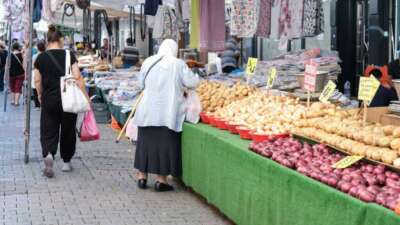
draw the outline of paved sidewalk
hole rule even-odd
[[[32,110],[32,130],[30,160],[29,164],[24,164],[23,113],[23,108],[8,107],[8,112],[3,113],[3,100],[4,96],[0,93],[0,225],[75,225],[88,224],[92,225],[171,224],[177,225],[185,224],[195,225],[200,224],[212,225],[221,224],[229,224],[226,220],[191,193],[176,185],[176,191],[168,193],[156,193],[151,189],[144,191],[138,189],[134,180],[133,161],[133,147],[126,140],[119,144],[113,143],[117,134],[104,124],[100,126],[102,136],[100,141],[85,143],[78,143],[77,152],[73,162],[74,169],[73,173],[61,173],[59,154],[56,163],[56,175],[54,179],[48,179],[42,176],[41,149],[39,139],[39,111]]]

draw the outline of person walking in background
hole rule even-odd
[[[75,153],[76,147],[76,126],[77,114],[63,112],[61,97],[60,78],[66,74],[65,68],[67,51],[63,50],[64,44],[64,39],[62,34],[54,25],[50,25],[47,35],[48,46],[46,51],[40,54],[36,59],[34,64],[35,72],[35,85],[41,105],[40,132],[40,139],[42,147],[42,154],[45,166],[44,175],[50,178],[54,176],[53,166],[54,162],[54,158],[57,152],[58,145],[60,145],[60,151],[63,162],[62,171],[69,172],[72,170],[71,161]],[[76,57],[71,53],[70,60],[72,73],[77,83],[85,94],[86,93],[83,79],[80,73]]]
[[[19,106],[19,103],[20,97],[22,93],[22,88],[25,77],[25,72],[23,64],[23,56],[21,52],[21,47],[19,43],[15,42],[12,46],[11,62],[10,71],[10,79],[11,101],[11,105],[18,106]]]
[[[3,92],[4,90],[4,77],[6,64],[7,56],[8,52],[7,54],[5,43],[1,41],[0,42],[0,92]]]
[[[35,106],[35,108],[39,109],[40,108],[40,104],[37,91],[35,87],[35,79],[34,64],[37,57],[46,50],[46,46],[44,41],[40,41],[37,43],[37,47],[38,53],[33,56],[32,60],[33,64],[32,81],[31,86],[32,84],[33,98]]]
[[[181,150],[181,137],[182,127],[186,113],[184,93],[185,89],[195,89],[199,82],[199,78],[188,67],[183,60],[177,58],[178,50],[178,46],[176,42],[168,38],[162,42],[157,54],[146,59],[143,63],[139,77],[139,81],[140,85],[143,90],[143,96],[139,104],[132,123],[138,126],[138,135],[137,146],[135,156],[134,167],[139,170],[138,175],[138,187],[142,189],[147,188],[147,173],[156,174],[155,190],[159,192],[164,191],[170,191],[174,189],[167,181],[167,176],[171,175],[175,177],[180,177],[182,173]]]

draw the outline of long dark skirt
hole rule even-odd
[[[138,135],[137,144],[134,163],[134,167],[140,171],[146,173],[158,174],[164,176],[171,175],[175,177],[180,177],[182,174],[181,143],[181,133],[171,130],[166,127],[138,127]]]

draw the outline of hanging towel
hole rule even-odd
[[[258,23],[257,27],[256,36],[261,37],[268,38],[271,32],[271,10],[272,4],[274,0],[260,0],[259,15]]]
[[[303,1],[297,0],[289,0],[289,5],[290,21],[289,38],[291,39],[300,38],[302,35],[303,15]]]
[[[270,0],[272,1],[271,10],[271,17],[270,38],[273,39],[279,39],[279,19],[281,4],[281,0]]]
[[[173,9],[170,6],[166,5],[161,5],[158,9],[155,19],[153,34],[153,38],[156,39],[172,39],[176,41],[180,40],[179,39],[179,34],[178,25],[175,13]]]
[[[190,30],[191,28],[190,37],[190,48],[199,49],[200,28],[200,0],[191,0],[191,25]]]
[[[224,50],[225,40],[225,5],[224,1],[206,0],[201,0],[200,7],[200,51],[220,51]]]

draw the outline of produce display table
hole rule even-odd
[[[202,124],[184,124],[182,142],[183,180],[185,184],[207,199],[209,203],[215,206],[223,213],[237,224],[256,225],[260,224],[271,225],[394,225],[400,225],[400,217],[390,210],[375,204],[368,204],[283,166],[248,150],[249,142],[242,140],[236,135]]]
[[[106,103],[111,114],[117,121],[118,123],[123,125],[126,121],[129,116],[130,112],[126,112],[126,113],[121,112],[122,108],[107,101],[107,92],[99,88],[96,88],[96,94],[100,96],[104,101]]]

